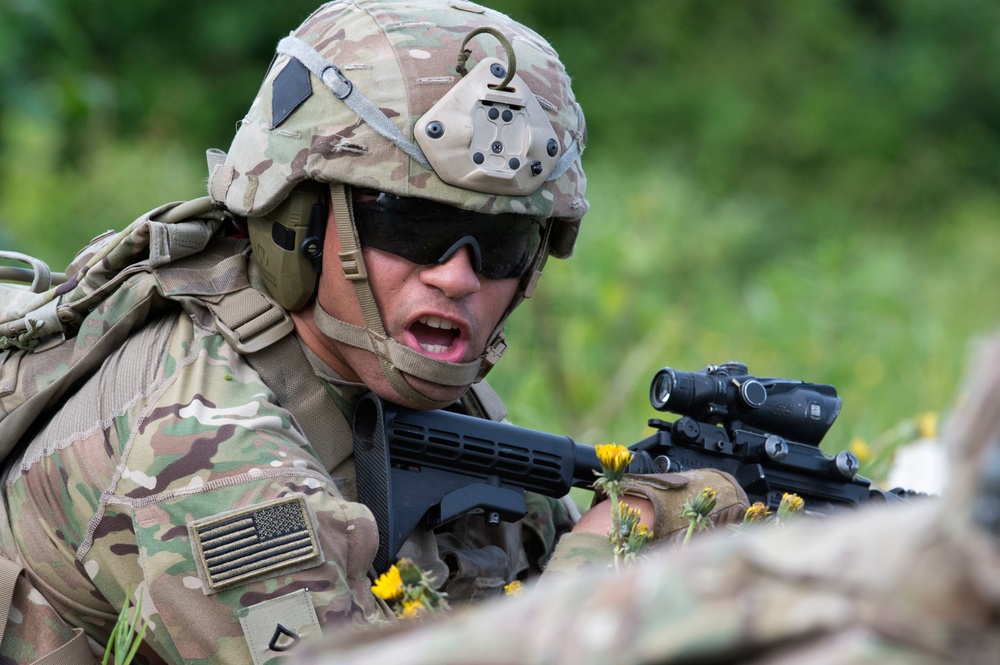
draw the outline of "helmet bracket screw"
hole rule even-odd
[[[444,134],[445,130],[444,125],[438,121],[431,121],[426,128],[426,133],[430,138],[435,139],[441,138]]]

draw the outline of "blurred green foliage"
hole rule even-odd
[[[945,410],[956,396],[972,339],[995,326],[1000,261],[1000,4],[989,0],[857,0],[722,2],[620,0],[613,2],[494,0],[488,4],[521,19],[551,40],[564,58],[589,122],[588,170],[591,206],[574,260],[549,263],[540,291],[511,321],[509,357],[491,377],[519,423],[593,441],[630,443],[644,434],[649,379],[662,364],[688,370],[739,358],[754,372],[835,384],[845,399],[844,411],[824,446],[835,451],[857,437],[868,441],[920,413]],[[277,40],[313,10],[314,2],[252,3],[243,2],[101,3],[91,0],[0,0],[0,246],[29,251],[61,267],[88,238],[107,228],[119,228],[158,203],[202,195],[205,148],[226,146],[256,91]],[[863,470],[882,476],[893,451],[879,449]]]

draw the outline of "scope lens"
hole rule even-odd
[[[670,398],[675,385],[675,380],[672,371],[668,368],[663,368],[655,376],[651,385],[650,400],[654,409],[659,410],[663,410]]]
[[[743,382],[740,386],[740,395],[745,405],[755,409],[763,406],[767,399],[767,389],[757,380],[751,379]]]

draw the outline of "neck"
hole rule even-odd
[[[311,351],[345,380],[349,382],[360,382],[360,378],[346,362],[336,342],[323,334],[317,326],[311,307],[308,306],[290,314],[294,324],[296,333]]]

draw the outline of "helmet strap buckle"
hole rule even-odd
[[[337,252],[346,279],[353,282],[362,281],[367,279],[368,275],[362,254],[361,247],[355,249]]]
[[[482,358],[482,364],[479,374],[479,379],[484,378],[488,373],[499,361],[508,348],[505,332],[501,329],[487,347]]]

